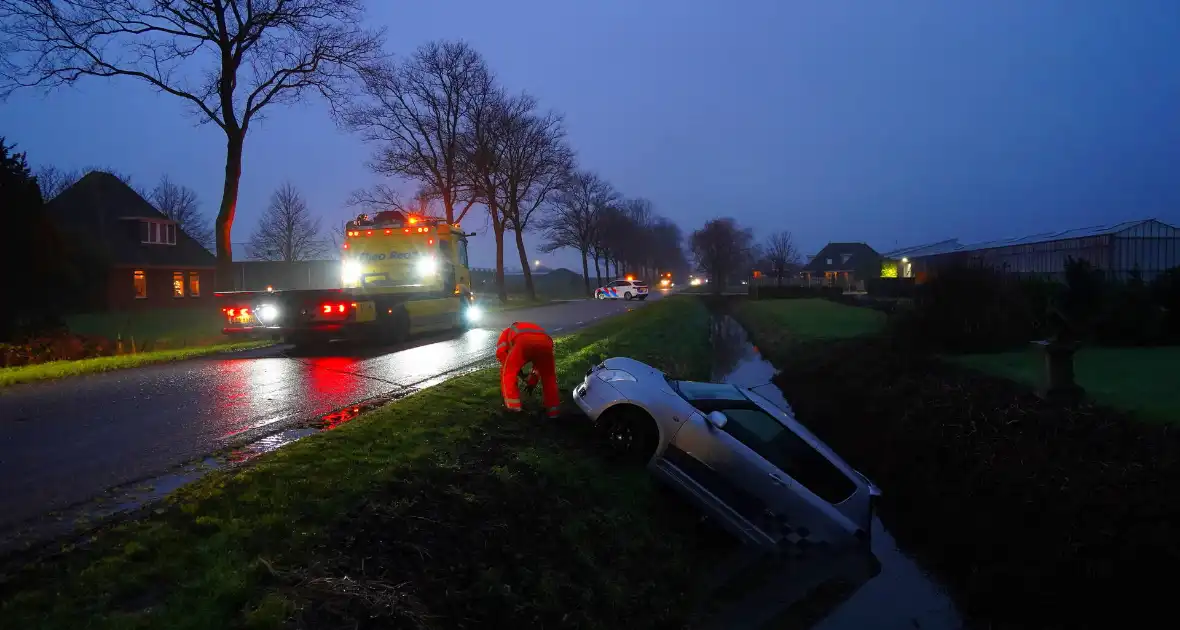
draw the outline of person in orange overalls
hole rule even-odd
[[[503,330],[499,338],[495,354],[501,365],[501,388],[505,406],[510,411],[521,411],[520,380],[525,380],[530,391],[540,382],[542,389],[543,403],[549,418],[558,417],[560,402],[560,393],[557,382],[552,338],[539,326],[528,322],[514,322],[510,327]],[[532,365],[527,375],[522,371],[527,363]]]

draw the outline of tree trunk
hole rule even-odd
[[[526,292],[529,299],[535,301],[537,298],[532,276],[532,273],[528,263],[528,259],[523,238],[522,231],[518,229],[514,231],[516,236],[516,241],[525,281]]]
[[[592,295],[588,272],[588,258],[586,250],[582,248],[581,252],[582,268],[585,287],[585,293],[588,297]]]
[[[497,286],[499,300],[503,303],[507,302],[507,295],[505,282],[504,265],[504,228],[502,224],[497,225],[497,223],[493,218],[493,229],[495,234],[496,248],[496,271],[495,278]]]
[[[602,287],[602,276],[600,268],[600,258],[599,254],[596,250],[593,254],[594,263],[595,263],[596,278],[597,286]]]
[[[777,286],[780,287],[782,286],[783,276],[783,275],[780,271],[777,275]]]
[[[231,232],[236,210],[236,204],[239,191],[244,141],[244,132],[237,130],[227,130],[227,149],[222,199],[216,221],[216,251],[217,267],[215,287],[222,291],[232,291],[234,286]]]

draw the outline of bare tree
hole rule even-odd
[[[217,278],[220,288],[232,288],[231,232],[236,209],[245,137],[252,121],[269,105],[294,101],[312,90],[330,98],[339,97],[358,67],[371,64],[381,57],[382,33],[363,29],[364,0],[0,0],[0,94],[0,98],[21,87],[53,88],[71,84],[86,76],[135,78],[188,103],[202,121],[215,123],[225,134],[227,141],[223,193],[216,222]]]
[[[448,223],[460,222],[475,202],[460,162],[464,134],[469,131],[474,109],[481,106],[494,81],[482,56],[467,44],[461,42],[431,42],[417,49],[407,62],[399,64],[385,63],[371,68],[363,74],[365,99],[347,108],[343,117],[346,127],[358,132],[363,139],[379,146],[369,166],[379,174],[405,177],[420,183],[442,202]]]
[[[800,253],[795,244],[791,232],[785,230],[769,235],[761,249],[762,253],[769,265],[771,271],[776,278],[777,285],[781,287],[784,276],[800,263]]]
[[[174,182],[165,174],[147,196],[147,200],[159,211],[177,224],[182,231],[206,249],[212,251],[215,246],[215,239],[211,223],[206,215],[200,211],[197,195],[192,189]]]
[[[733,218],[721,218],[708,221],[703,227],[692,234],[691,245],[698,267],[709,274],[714,293],[720,293],[731,275],[741,269],[748,261],[754,239],[750,230],[739,227]]]
[[[270,202],[248,244],[249,253],[252,258],[263,260],[277,260],[287,262],[317,259],[325,254],[325,244],[321,237],[321,220],[312,216],[305,200],[292,184],[285,183],[272,194]]]
[[[502,184],[500,205],[505,219],[506,227],[514,232],[527,292],[530,299],[536,299],[536,293],[523,236],[524,232],[533,227],[535,217],[541,209],[546,207],[555,192],[569,176],[573,162],[573,153],[565,143],[561,116],[553,113],[539,115],[534,113],[536,102],[531,96],[523,95],[512,100],[503,110],[503,158],[500,163]]]
[[[537,224],[545,232],[546,242],[540,250],[547,253],[566,247],[577,249],[581,255],[586,294],[591,294],[588,260],[595,250],[599,233],[599,218],[604,208],[610,207],[618,197],[611,185],[591,171],[577,170],[564,182],[554,198],[552,214]]]
[[[488,84],[485,90],[470,94],[470,123],[461,141],[460,166],[464,184],[469,192],[471,200],[482,202],[486,208],[496,245],[496,267],[495,280],[500,301],[507,302],[507,295],[504,277],[504,236],[509,224],[504,213],[505,165],[507,158],[506,142],[510,121],[520,113],[514,110],[524,105],[519,101],[506,97],[500,89],[492,84]]]

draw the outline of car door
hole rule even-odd
[[[752,472],[746,478],[750,484],[749,490],[758,494],[774,518],[764,526],[778,528],[774,535],[795,543],[804,538],[813,543],[822,541],[836,546],[856,542],[858,526],[834,506],[857,491],[856,484],[798,435],[762,409],[725,409],[728,420],[723,429],[712,432],[721,449],[730,450],[734,458],[747,461]]]
[[[771,481],[751,458],[740,456],[742,445],[731,436],[712,425],[701,411],[694,411],[676,434],[664,453],[664,457],[723,504],[706,506],[727,529],[747,541],[767,544],[777,541],[776,529],[770,525],[773,520],[771,506],[765,498],[773,492],[765,486]],[[733,520],[731,512],[736,513],[745,523]]]

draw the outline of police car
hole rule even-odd
[[[595,299],[622,299],[629,300],[633,299],[644,300],[647,298],[649,291],[647,284],[641,281],[635,280],[617,280],[595,290]]]

